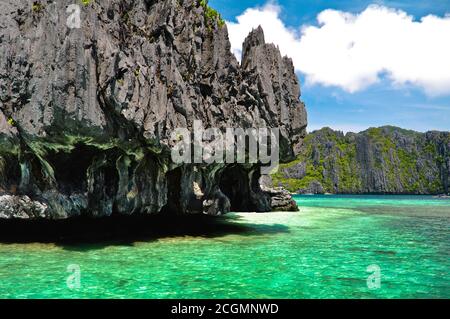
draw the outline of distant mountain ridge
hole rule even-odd
[[[422,133],[391,126],[377,127],[357,133],[345,133],[327,128],[320,129],[311,133],[305,138],[303,149],[297,160],[288,164],[283,164],[277,174],[273,175],[273,181],[275,185],[283,186],[292,192],[306,193],[367,194],[440,194],[449,192],[450,178],[450,132],[443,132],[433,131]]]

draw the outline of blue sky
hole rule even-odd
[[[309,131],[325,126],[346,131],[360,131],[372,126],[393,125],[420,131],[437,130],[450,130],[450,91],[446,89],[442,90],[437,94],[429,94],[426,88],[407,82],[397,85],[393,82],[388,74],[378,74],[378,80],[365,87],[350,91],[344,87],[337,85],[327,85],[322,78],[322,83],[307,83],[307,77],[303,72],[297,71],[302,83],[302,100],[306,103],[309,117]],[[280,8],[279,17],[288,29],[297,30],[300,38],[300,28],[308,25],[319,26],[316,19],[318,14],[327,9],[333,9],[349,13],[358,14],[365,10],[370,4],[377,4],[389,8],[401,10],[414,17],[414,21],[420,21],[422,17],[432,14],[444,19],[445,14],[450,12],[450,0],[436,1],[411,0],[383,1],[348,0],[332,1],[279,0],[273,3]],[[210,0],[210,5],[218,10],[227,21],[237,22],[236,18],[249,8],[261,8],[268,3],[263,0]],[[428,36],[433,37],[433,33]]]

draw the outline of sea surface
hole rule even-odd
[[[161,236],[147,240],[137,239],[131,242],[85,243],[0,243],[0,298],[450,298],[450,201],[434,199],[429,196],[296,196],[301,211],[296,213],[232,214],[206,226],[204,232],[187,236]]]

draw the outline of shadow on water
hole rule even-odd
[[[54,221],[38,220],[33,221],[25,220],[0,220],[0,244],[45,243],[53,243],[67,250],[84,251],[100,249],[110,246],[132,246],[137,242],[149,242],[165,238],[185,237],[218,238],[228,235],[253,236],[276,234],[289,232],[289,227],[277,224],[271,225],[266,225],[238,222],[241,217],[236,215],[214,217],[213,216],[172,216],[168,217],[154,216],[139,216],[111,217],[95,219],[81,218]]]

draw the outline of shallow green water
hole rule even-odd
[[[219,298],[450,298],[450,202],[429,197],[336,196],[296,197],[302,209],[299,213],[245,214],[230,215],[224,223],[237,224],[235,233],[205,231],[205,236],[191,237],[163,238],[146,242],[136,242],[126,245],[115,244],[103,245],[7,244],[0,244],[0,298],[7,298]],[[367,283],[369,265],[377,265],[381,271],[381,286],[375,290],[369,290]],[[79,289],[68,289],[67,282],[69,265],[79,265],[81,273]]]

